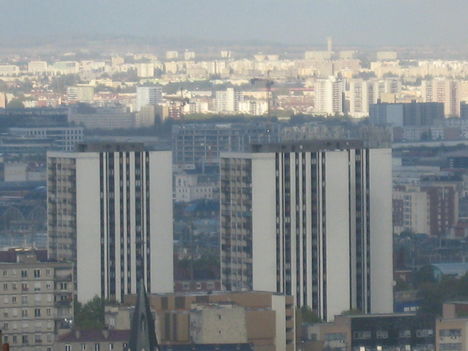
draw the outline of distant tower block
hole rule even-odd
[[[328,52],[332,52],[333,50],[333,38],[331,37],[327,37],[327,48]]]

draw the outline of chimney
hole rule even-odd
[[[81,334],[80,332],[81,331],[77,329],[76,331],[75,329],[75,338],[78,339],[79,339]]]
[[[106,329],[104,329],[103,328],[102,333],[105,339],[108,339],[109,337],[109,331],[106,327]]]

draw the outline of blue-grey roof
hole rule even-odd
[[[454,275],[461,276],[467,273],[468,271],[468,263],[438,263],[436,264],[432,264],[433,269],[437,270],[440,274],[445,275]]]

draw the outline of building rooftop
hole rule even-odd
[[[115,341],[128,342],[130,335],[130,330],[75,330],[65,334],[59,336],[57,340],[59,342],[88,342],[111,341]]]
[[[358,140],[329,139],[331,140],[316,140],[296,142],[271,143],[265,144],[251,144],[251,152],[257,153],[268,152],[310,152],[338,150],[357,149],[363,148],[363,141]]]
[[[127,143],[105,142],[93,142],[91,143],[81,143],[77,144],[76,151],[81,152],[123,152],[142,151],[146,150],[143,143]]]

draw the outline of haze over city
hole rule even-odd
[[[464,45],[468,38],[466,30],[466,16],[468,4],[465,0],[306,0],[203,0],[199,1],[185,0],[138,0],[130,2],[125,0],[49,0],[45,1],[31,0],[17,0],[8,2],[1,0],[0,36],[10,44],[18,39],[43,39],[76,35],[117,35],[164,38],[190,39],[240,42],[254,40],[274,42],[285,44],[317,44],[326,36],[333,36],[337,44],[353,46],[438,45]]]

